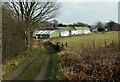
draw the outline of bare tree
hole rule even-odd
[[[58,24],[58,21],[56,20],[51,21],[53,22],[54,28],[57,28]]]
[[[32,27],[35,23],[39,22],[43,22],[53,18],[57,16],[59,14],[59,10],[61,6],[61,3],[59,2],[52,1],[48,0],[44,1],[45,0],[15,0],[17,1],[13,0],[8,1],[10,2],[5,2],[5,6],[14,11],[15,15],[17,16],[19,20],[24,21],[26,32],[26,42],[28,46],[28,48],[30,47],[31,39],[30,32],[31,34],[31,29],[33,29],[33,27]]]

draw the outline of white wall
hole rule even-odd
[[[70,34],[74,35],[78,35],[79,34],[78,30],[74,30],[70,32],[72,33]]]
[[[69,36],[69,31],[61,31],[60,34],[61,32],[61,36]]]
[[[85,29],[84,34],[90,34],[92,32],[90,30],[86,30]]]
[[[71,31],[72,36],[73,35],[77,35],[82,34],[85,33],[83,34],[88,34],[92,32],[89,30],[75,30]]]

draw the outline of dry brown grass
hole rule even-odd
[[[87,47],[74,51],[76,50],[65,50],[60,53],[61,67],[61,69],[60,69],[62,76],[61,74],[60,79],[65,80],[99,80],[116,81],[114,82],[119,81],[120,75],[120,54],[119,56],[120,51],[117,49],[120,49],[120,44],[116,43],[112,42],[114,43],[111,43],[111,44],[104,47],[94,49],[96,48],[92,47]]]

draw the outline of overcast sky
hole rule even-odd
[[[60,11],[60,15],[55,19],[59,20],[57,21],[64,24],[69,24],[79,22],[77,21],[90,24],[94,24],[98,21],[106,22],[110,20],[112,20],[116,22],[118,21],[118,2],[111,2],[113,1],[109,2],[109,1],[107,2],[62,2],[62,6]]]

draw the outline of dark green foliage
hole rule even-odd
[[[63,51],[64,46],[62,46],[60,42],[58,42],[55,44],[53,44],[53,43],[49,41],[45,41],[43,44],[47,51],[45,52],[48,52],[50,54],[54,54],[61,51],[62,49]]]
[[[105,31],[105,29],[101,27],[97,29],[100,33],[101,32]]]
[[[66,27],[68,26],[61,23],[57,25],[59,26],[57,27]]]
[[[110,31],[120,31],[120,24],[113,21],[109,21],[106,25],[107,29]]]

